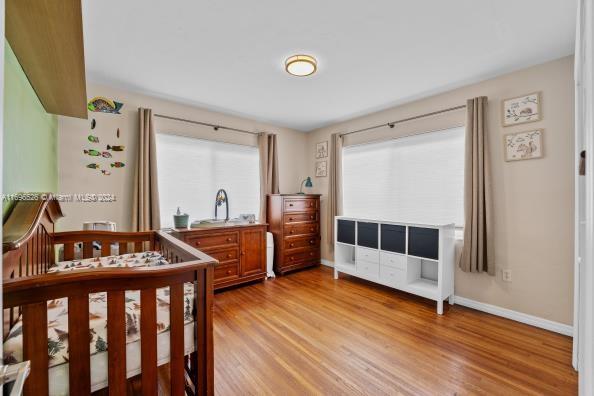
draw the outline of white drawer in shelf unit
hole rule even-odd
[[[407,260],[406,256],[401,254],[395,253],[391,253],[384,251],[380,251],[380,264],[383,266],[388,266],[405,271],[407,264]]]
[[[380,260],[379,259],[379,250],[375,249],[366,248],[357,246],[356,251],[356,259],[358,263],[361,260],[371,263],[379,264]]]
[[[356,271],[358,275],[365,278],[378,279],[379,277],[379,264],[370,262],[363,260],[357,260],[356,267]]]
[[[406,274],[404,270],[393,267],[386,265],[380,265],[380,277],[381,283],[385,284],[392,287],[401,288],[405,286],[406,282]]]

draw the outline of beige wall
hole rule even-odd
[[[120,115],[93,113],[89,112],[89,121],[67,117],[59,117],[59,193],[110,193],[116,195],[117,201],[113,203],[62,203],[65,218],[59,222],[59,230],[80,230],[84,221],[108,220],[117,222],[119,231],[129,230],[131,223],[131,214],[135,159],[137,152],[138,126],[138,107],[151,108],[157,113],[258,132],[272,132],[278,135],[280,191],[288,193],[298,191],[301,181],[307,173],[305,157],[307,137],[304,133],[285,128],[280,128],[243,118],[227,115],[148,96],[129,92],[102,85],[88,84],[87,91],[88,97],[103,96],[125,103]],[[173,132],[190,136],[213,139],[235,143],[256,145],[256,136],[221,130],[216,132],[211,128],[175,121],[155,118],[157,132]],[[105,149],[106,144],[126,145],[125,151],[121,153],[114,153],[114,160],[125,162],[125,168],[112,170],[112,176],[103,176],[100,172],[84,167],[94,159],[83,154],[84,148],[98,148]],[[98,125],[92,133],[100,138],[100,145],[89,144],[87,137],[91,132],[90,122],[94,117]],[[121,130],[120,139],[116,138],[117,127]]]
[[[87,136],[90,132],[89,121],[59,117],[59,190],[64,193],[114,193],[119,201],[115,203],[80,204],[72,203],[63,205],[66,217],[60,224],[61,230],[80,229],[83,220],[114,220],[122,231],[129,228],[134,162],[136,154],[137,110],[139,106],[152,108],[154,112],[257,131],[276,132],[279,136],[280,192],[297,192],[301,180],[308,175],[314,176],[315,143],[328,139],[331,133],[348,131],[463,104],[467,98],[483,95],[489,96],[489,127],[494,186],[496,263],[498,267],[512,269],[513,278],[511,283],[502,282],[500,270],[496,277],[456,272],[456,295],[568,324],[572,323],[573,271],[572,259],[573,245],[573,59],[568,57],[338,124],[305,134],[244,119],[98,85],[88,85],[88,95],[113,98],[125,104],[121,116],[90,113],[97,121],[96,133],[101,139],[101,144],[116,142],[127,146],[121,158],[126,164],[124,171],[102,176],[85,168],[90,159],[81,153],[87,146]],[[543,121],[503,129],[500,124],[501,99],[528,93],[541,90],[543,97]],[[503,160],[503,133],[522,131],[530,128],[544,128],[544,145],[545,157],[541,159],[508,163]],[[351,144],[369,140],[461,125],[465,118],[464,110],[396,126],[393,130],[387,128],[349,137],[345,142]],[[174,122],[157,120],[157,130],[181,133],[191,136],[214,138],[237,143],[255,144],[253,137]],[[326,241],[326,203],[328,178],[314,178],[313,192],[322,193],[322,235]],[[323,243],[322,258],[333,261],[327,244]],[[115,129],[120,127],[121,139],[115,139]]]
[[[494,278],[484,274],[469,274],[456,270],[455,287],[457,295],[566,324],[572,324],[573,272],[573,140],[574,91],[573,86],[573,57],[567,57],[558,60],[376,113],[314,131],[308,135],[308,174],[314,174],[315,143],[329,139],[330,134],[349,131],[463,104],[469,98],[484,95],[489,97],[489,132],[493,179],[496,263],[499,269],[508,268],[512,270],[512,283],[503,282],[499,270]],[[504,128],[500,125],[500,100],[541,90],[543,101],[543,119],[539,122]],[[503,134],[526,130],[531,128],[544,128],[544,158],[517,162],[505,162],[503,156]],[[392,130],[386,128],[349,137],[345,143],[350,144],[388,136],[443,128],[464,123],[465,117],[464,110],[401,125]],[[328,178],[314,178],[314,192],[323,194],[322,203],[323,238],[326,242],[326,204]],[[333,261],[327,244],[323,243],[322,258]]]

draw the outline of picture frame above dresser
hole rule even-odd
[[[335,221],[335,233],[334,250],[335,254],[334,271],[335,280],[339,278],[339,273],[344,273],[436,301],[438,314],[443,314],[443,301],[447,299],[452,305],[454,293],[455,224],[423,224],[364,219],[341,216],[336,216]]]
[[[269,225],[269,232],[273,233],[274,245],[274,269],[275,273],[282,275],[288,272],[313,266],[321,265],[320,234],[320,194],[268,194],[267,199],[267,221]]]

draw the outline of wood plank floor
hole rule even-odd
[[[323,267],[296,273],[261,283],[217,293],[215,300],[214,336],[215,348],[215,392],[219,395],[302,395],[306,394],[425,395],[481,394],[518,395],[543,394],[568,395],[577,394],[577,376],[571,367],[571,338],[458,306],[447,307],[444,316],[435,315],[435,304],[423,299],[342,275],[338,281],[334,280],[330,269]]]
[[[446,306],[444,316],[436,315],[434,302],[343,275],[334,281],[330,268],[322,267],[291,274],[280,278],[216,293],[214,311],[215,391],[217,395],[280,395],[284,396],[313,394],[346,395],[577,395],[577,376],[571,366],[571,338],[459,306]],[[168,394],[168,367],[163,365],[159,370],[160,394]],[[129,394],[141,394],[139,380],[129,384]]]

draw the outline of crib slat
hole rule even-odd
[[[91,241],[89,242],[83,242],[83,258],[92,258],[93,256],[93,242]]]
[[[63,250],[64,258],[63,256],[64,261],[70,261],[74,259],[74,243],[64,243]]]
[[[184,287],[183,283],[170,285],[170,365],[171,395],[182,395],[184,392],[185,379],[184,370]]]
[[[196,364],[195,377],[195,383],[197,387],[196,394],[201,394],[205,395],[214,393],[214,368],[212,367],[214,359],[212,334],[213,328],[212,314],[213,306],[213,267],[196,270],[196,280],[194,283],[196,321],[195,328],[196,350],[199,352],[192,355],[193,358],[192,365]]]
[[[143,242],[135,242],[134,245],[134,251],[135,253],[142,252],[143,250]]]
[[[105,257],[111,255],[111,242],[108,240],[104,240],[102,241],[101,242],[101,256]]]
[[[108,372],[108,387],[110,395],[126,395],[126,338],[125,315],[125,291],[110,291],[107,295],[107,300],[108,352],[109,367]]]
[[[128,242],[119,242],[119,253],[120,255],[125,254],[128,252]]]
[[[70,394],[75,395],[85,395],[90,393],[90,371],[89,322],[89,299],[88,295],[68,297],[68,330],[69,352],[69,384]]]
[[[156,315],[156,289],[141,289],[141,316],[140,320],[141,324],[141,373],[142,391],[143,395],[156,395],[158,382],[157,373],[157,338]]]
[[[48,375],[48,362],[49,364],[47,336],[40,337],[39,335],[47,334],[47,302],[43,302],[26,305],[22,308],[23,324],[22,330],[23,334],[23,348],[24,360],[31,360],[31,372],[24,386],[24,395],[47,395],[49,390]]]

